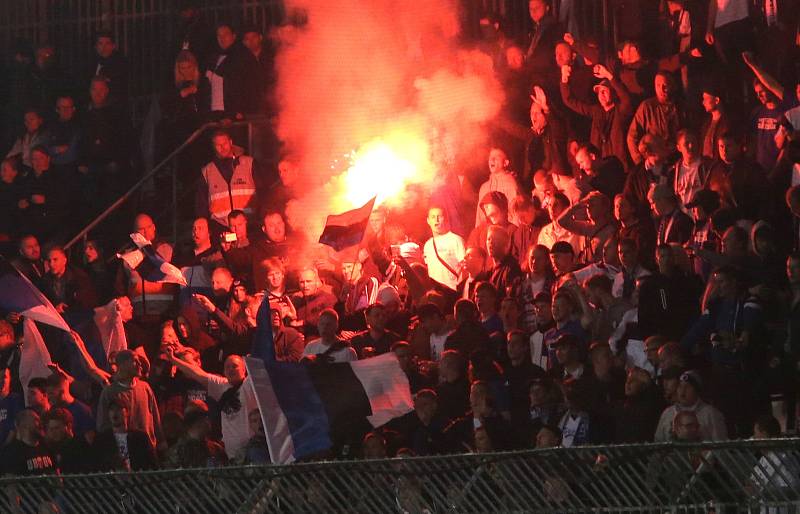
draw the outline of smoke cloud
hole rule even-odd
[[[485,160],[483,124],[496,114],[502,101],[502,91],[493,74],[491,59],[478,51],[461,49],[458,45],[459,20],[455,0],[426,0],[419,2],[399,2],[395,0],[286,0],[287,11],[301,10],[307,17],[307,24],[279,31],[280,48],[276,62],[279,77],[276,92],[279,104],[277,133],[286,146],[288,157],[298,165],[301,196],[287,207],[288,222],[294,229],[304,231],[309,240],[317,240],[327,215],[358,207],[376,194],[379,202],[391,206],[402,201],[401,189],[409,184],[432,184],[435,177],[475,159]]]

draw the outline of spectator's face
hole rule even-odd
[[[127,409],[120,406],[114,405],[109,410],[109,421],[112,427],[116,428],[127,427],[128,411]]]
[[[369,224],[371,229],[373,233],[378,234],[382,232],[384,228],[386,221],[385,215],[381,212],[373,212],[369,218]]]
[[[561,42],[556,45],[555,50],[555,57],[556,63],[560,66],[568,65],[572,65],[574,60],[575,56],[570,45],[564,42]]]
[[[619,245],[618,249],[619,259],[622,266],[628,269],[633,269],[638,263],[638,252],[633,245],[627,244],[622,244],[624,245]]]
[[[560,275],[572,271],[574,259],[573,255],[567,252],[551,252],[550,257],[552,266],[555,272]]]
[[[156,238],[156,227],[152,219],[150,216],[144,215],[138,215],[135,221],[135,225],[134,230],[141,235],[148,241],[153,242]]]
[[[547,388],[541,384],[535,383],[529,388],[529,399],[531,406],[538,406],[543,405],[547,402],[548,396]]]
[[[549,216],[551,220],[556,220],[564,211],[568,206],[567,204],[563,203],[563,201],[555,197],[553,201],[549,203],[547,208]]]
[[[542,275],[546,273],[549,267],[549,253],[543,248],[536,248],[530,253],[531,257],[529,265],[533,273],[538,275]]]
[[[375,307],[370,310],[368,315],[366,315],[366,320],[367,326],[376,330],[380,331],[384,330],[386,325],[387,319],[387,313],[385,308],[379,307]]]
[[[130,321],[133,317],[133,307],[131,302],[129,298],[125,296],[120,297],[116,298],[116,308],[119,316],[123,323]]]
[[[488,165],[490,173],[494,173],[506,170],[509,164],[508,158],[503,150],[497,148],[493,148],[489,154]]]
[[[279,269],[270,269],[267,274],[267,279],[268,285],[271,290],[278,290],[283,288],[285,276],[283,272]]]
[[[790,258],[787,259],[787,274],[789,281],[792,285],[800,284],[800,259]]]
[[[42,172],[49,169],[50,165],[50,157],[45,153],[41,151],[37,150],[32,152],[31,157],[31,163],[34,170],[41,173]]]
[[[60,384],[58,385],[48,385],[46,392],[49,403],[54,406],[60,403],[65,397],[68,390],[68,384]]]
[[[439,208],[433,208],[428,211],[427,223],[431,230],[433,235],[442,235],[448,233],[448,226],[444,210]]]
[[[411,369],[411,354],[409,348],[404,346],[402,346],[395,349],[393,353],[394,353],[398,360],[400,367],[403,371],[407,371]]]
[[[699,398],[694,386],[687,382],[679,381],[677,388],[677,403],[683,407],[690,407],[696,404]]]
[[[534,310],[535,320],[538,325],[543,326],[547,325],[553,321],[552,310],[551,304],[547,302],[541,302],[541,301],[534,304]]]
[[[628,397],[633,397],[638,395],[646,387],[648,382],[644,378],[641,373],[634,369],[628,372],[625,384],[625,395]]]
[[[212,142],[215,153],[217,157],[221,159],[225,159],[233,157],[233,146],[232,141],[230,137],[224,134],[219,134],[213,138]]]
[[[606,348],[596,348],[591,354],[591,363],[596,375],[601,377],[603,376],[607,376],[613,366],[613,358],[610,349]]]
[[[281,327],[282,323],[281,314],[278,309],[270,309],[270,316],[271,324],[272,328],[277,330]],[[257,310],[256,313],[257,315]]]
[[[562,295],[558,295],[552,301],[552,317],[557,322],[567,321],[572,313],[572,306],[569,300]],[[569,345],[561,345],[565,347]]]
[[[223,296],[230,292],[233,281],[232,275],[219,268],[212,273],[211,282],[212,289],[215,296]]]
[[[57,444],[63,442],[71,437],[70,431],[67,425],[62,420],[54,419],[50,419],[45,428],[45,441],[52,444]]]
[[[496,303],[497,299],[495,294],[494,294],[487,288],[482,288],[477,292],[475,294],[475,302],[479,311],[483,314],[490,312],[494,312],[496,308]]]
[[[536,448],[539,449],[553,448],[557,447],[560,443],[558,436],[554,433],[548,428],[541,428],[537,434],[536,439]]]
[[[247,297],[247,289],[242,285],[240,284],[235,287],[233,287],[232,292],[233,298],[237,303],[242,304],[246,301]]]
[[[614,215],[617,220],[628,220],[632,218],[634,214],[634,211],[632,205],[622,197],[616,197],[614,201]]]
[[[28,260],[33,261],[39,260],[41,256],[41,251],[40,246],[38,240],[34,237],[27,237],[21,242],[20,252],[23,257]]]
[[[511,46],[506,49],[506,61],[507,65],[510,70],[520,70],[524,65],[524,55],[522,51],[519,47],[515,46]]]
[[[305,270],[300,273],[298,282],[301,293],[306,296],[311,296],[316,294],[319,288],[318,277],[312,270]]]
[[[687,134],[680,137],[677,142],[677,148],[684,160],[689,160],[699,155],[699,151],[696,138],[693,134]]]
[[[281,160],[278,165],[279,176],[282,184],[287,187],[292,187],[295,185],[299,173],[296,164],[287,160]]]
[[[95,48],[98,55],[103,58],[107,58],[110,57],[116,48],[114,41],[109,37],[99,37],[95,44]]]
[[[19,424],[19,430],[26,433],[34,435],[41,435],[42,431],[41,426],[40,419],[39,415],[35,412],[30,412],[29,410]]]
[[[5,183],[9,184],[13,183],[16,178],[18,173],[14,166],[7,162],[3,162],[0,168],[0,180]]]
[[[90,97],[93,105],[97,106],[101,106],[105,104],[109,94],[109,89],[108,84],[104,81],[96,80],[91,82],[90,89]]]
[[[118,356],[116,364],[117,364],[117,373],[123,380],[127,380],[141,376],[142,370],[139,360],[133,356],[126,356],[122,358]]]
[[[671,93],[671,86],[668,80],[662,75],[657,75],[654,81],[654,85],[656,97],[659,102],[664,103],[668,101]]]
[[[506,298],[501,302],[500,311],[500,316],[504,323],[515,323],[518,319],[520,314],[519,309],[516,302],[513,298]]]
[[[546,14],[548,9],[548,7],[544,0],[529,0],[529,14],[531,18],[534,22],[539,23]]]
[[[416,415],[424,425],[428,425],[432,421],[438,407],[438,403],[436,399],[416,396],[414,400],[414,407]]]
[[[265,234],[270,241],[276,243],[284,242],[286,238],[286,229],[285,224],[281,215],[277,213],[267,215],[264,219],[262,229]]]
[[[706,113],[710,113],[718,109],[720,101],[719,97],[712,95],[708,93],[702,93],[702,105]]]
[[[493,446],[491,440],[487,431],[485,428],[479,428],[474,431],[474,435],[475,449],[477,453],[488,453],[493,451]]]
[[[74,116],[76,110],[74,100],[71,98],[58,98],[56,105],[56,109],[59,121],[65,122],[70,121]]]
[[[85,245],[83,253],[86,262],[90,264],[95,262],[99,257],[99,253],[97,248],[94,243],[89,242]]]
[[[216,33],[217,41],[219,46],[222,50],[226,50],[232,46],[235,42],[236,38],[236,34],[232,31],[230,27],[222,26],[217,29]]]
[[[496,261],[502,260],[508,253],[509,239],[508,235],[503,231],[494,229],[487,232],[487,240],[486,244],[489,255]]]
[[[242,42],[245,47],[253,53],[260,52],[262,45],[263,40],[263,36],[256,32],[246,32],[243,36]]]
[[[41,412],[49,411],[50,405],[49,400],[45,391],[35,387],[27,387],[27,407],[36,409]]]
[[[598,101],[601,106],[606,107],[613,103],[612,93],[610,88],[603,86],[597,86],[596,93]]]
[[[235,355],[231,355],[225,360],[223,372],[225,377],[232,384],[239,384],[244,381],[246,374],[246,370],[243,359],[239,356]]]
[[[29,112],[24,115],[24,123],[26,130],[30,133],[36,132],[43,124],[43,120],[37,113],[33,112]]]
[[[363,265],[359,262],[343,262],[342,265],[342,270],[343,278],[349,283],[355,283],[361,278],[363,269]]]
[[[59,250],[51,250],[48,254],[47,264],[51,273],[57,276],[61,276],[66,270],[67,263],[67,259],[63,252]]]
[[[504,221],[505,221],[506,217],[505,213],[496,205],[491,203],[489,204],[484,204],[483,209],[487,219],[491,225],[495,225],[499,224]]]
[[[237,235],[237,240],[242,240],[247,239],[247,217],[242,215],[238,215],[233,217],[229,220],[230,230]]]
[[[718,149],[721,160],[728,164],[729,164],[738,159],[741,153],[741,147],[737,142],[730,138],[722,138],[718,140]]]
[[[201,218],[194,221],[192,231],[192,237],[194,242],[197,247],[203,246],[210,243],[210,238],[208,222],[206,219]]]
[[[517,361],[523,359],[527,354],[527,348],[528,343],[524,337],[518,336],[514,336],[508,341],[507,348],[507,352],[509,359],[513,361]]]
[[[765,105],[771,101],[771,96],[767,89],[759,83],[754,86],[754,91],[756,96],[761,104]]]
[[[180,341],[177,334],[172,325],[166,325],[162,328],[161,335],[161,346],[180,346]]]
[[[687,412],[677,416],[674,425],[675,436],[678,440],[685,441],[697,441],[701,439],[700,424],[695,414]]]
[[[575,155],[575,159],[581,170],[587,173],[591,174],[592,169],[594,160],[589,152],[585,148],[581,148]]]
[[[587,210],[590,221],[597,223],[602,220],[605,219],[608,214],[607,208],[607,204],[602,200],[595,197],[590,200],[587,205]]]
[[[332,316],[328,315],[324,315],[319,318],[317,325],[318,332],[321,338],[326,339],[331,339],[335,337],[338,330],[338,323],[336,319]]]
[[[485,260],[481,254],[480,251],[474,248],[471,248],[466,251],[464,259],[465,267],[471,276],[473,277],[482,272],[485,265]]]

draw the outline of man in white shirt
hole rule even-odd
[[[208,373],[197,363],[185,361],[174,355],[172,349],[168,346],[167,353],[170,361],[189,378],[201,383],[206,383],[209,395],[217,401],[220,409],[222,418],[221,422],[222,438],[227,456],[232,459],[238,455],[253,435],[251,431],[248,416],[251,411],[258,408],[251,379],[247,374],[244,359],[238,355],[229,355],[224,364],[224,376]]]
[[[502,192],[506,196],[511,206],[518,193],[518,189],[516,179],[508,170],[510,162],[504,150],[495,147],[490,149],[488,163],[490,175],[487,181],[482,184],[479,190],[478,198],[483,198],[488,193],[492,191]],[[486,217],[480,205],[478,205],[476,213],[476,227],[485,221]],[[517,224],[516,217],[516,213],[512,211],[509,215],[511,223]]]
[[[304,357],[315,355],[317,359],[323,358],[333,362],[345,362],[354,361],[358,359],[356,351],[344,341],[337,337],[339,325],[339,317],[335,310],[329,308],[322,311],[319,316],[317,327],[320,338],[310,342],[305,348],[303,353]]]
[[[425,332],[429,334],[429,341],[430,361],[438,362],[444,350],[445,344],[448,336],[454,332],[447,322],[442,312],[437,305],[431,303],[420,306],[418,310],[418,316],[421,324]]]
[[[446,286],[454,291],[457,289],[459,281],[459,266],[465,255],[464,241],[460,236],[450,231],[448,222],[444,209],[435,205],[429,209],[427,222],[432,232],[432,236],[424,245],[423,254],[430,278]]]

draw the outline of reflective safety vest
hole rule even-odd
[[[136,272],[132,270],[128,283],[128,297],[130,298],[135,316],[160,316],[166,313],[174,306],[177,295],[179,291],[179,285],[170,283],[159,283],[142,280],[140,275]]]
[[[214,162],[209,162],[202,170],[202,175],[208,189],[209,212],[211,219],[224,226],[228,226],[228,214],[233,210],[241,210],[249,215],[253,215],[256,196],[255,182],[253,176],[253,158],[248,156],[242,156],[237,159],[230,182],[226,182],[224,178]]]

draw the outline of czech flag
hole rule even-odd
[[[155,252],[151,242],[146,239],[139,233],[133,233],[129,236],[136,245],[138,249],[124,254],[117,254],[117,257],[121,259],[133,270],[137,271],[142,278],[150,282],[171,283],[176,283],[185,286],[187,285],[187,281],[179,269],[165,260]]]
[[[325,227],[321,236],[320,235],[319,243],[325,244],[339,251],[352,246],[360,244],[364,237],[370,216],[372,212],[376,197],[374,197],[362,207],[336,215],[330,215],[327,217]]]
[[[43,293],[26,277],[15,268],[4,258],[0,255],[0,308],[8,312],[16,312],[27,318],[70,332],[70,328],[66,322]]]
[[[251,378],[264,425],[272,463],[287,464],[332,448],[333,434],[342,433],[354,420],[366,418],[373,427],[378,427],[397,417],[403,416],[414,409],[408,381],[395,355],[390,352],[377,357],[346,363],[300,363],[276,362],[273,343],[268,302],[263,302],[257,316],[257,325],[252,354],[246,358],[247,369]]]

